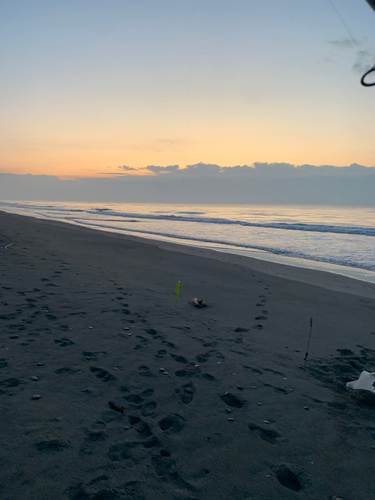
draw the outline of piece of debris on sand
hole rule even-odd
[[[198,300],[197,298],[193,298],[192,297],[191,302],[194,306],[199,308],[206,307],[206,304],[204,304],[202,299]]]

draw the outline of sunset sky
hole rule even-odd
[[[375,110],[375,89],[360,86],[361,74],[375,62],[375,14],[364,0],[332,0],[366,57],[361,56],[330,0],[67,0],[14,0],[0,3],[0,59],[2,76],[0,80],[0,173],[47,174],[64,178],[113,176],[123,165],[140,169],[150,165],[186,165],[201,162],[224,166],[247,165],[259,162],[344,166],[354,163],[375,166],[374,114]]]

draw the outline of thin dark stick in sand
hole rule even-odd
[[[309,353],[309,350],[311,338],[312,332],[313,320],[314,319],[310,318],[310,327],[308,341],[305,355],[304,362],[304,366],[306,369],[306,364]]]

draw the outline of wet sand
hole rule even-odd
[[[375,457],[375,398],[370,392],[347,390],[345,383],[358,377],[362,370],[375,371],[375,285],[331,274],[280,265],[263,261],[82,228],[67,224],[0,213],[0,499],[5,500],[63,500],[314,499],[368,500],[374,495],[373,468]],[[202,299],[208,306],[199,310],[190,304],[191,297]],[[304,364],[311,317],[313,324],[308,361]],[[179,300],[175,298],[175,281],[181,281]]]

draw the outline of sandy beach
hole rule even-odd
[[[243,500],[264,500],[320,499],[367,500],[375,496],[373,473],[375,458],[375,396],[369,392],[348,389],[345,382],[357,379],[362,371],[375,371],[375,285],[337,275],[200,249],[180,246],[0,212],[0,500]],[[312,317],[313,325],[307,366],[304,361]],[[208,307],[196,308],[190,303],[192,298],[202,299]],[[175,299],[175,282],[180,281],[180,297]]]

